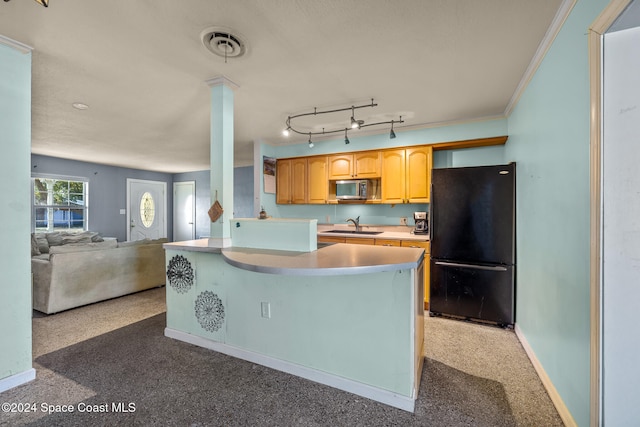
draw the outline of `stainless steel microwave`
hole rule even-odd
[[[370,186],[369,180],[340,180],[336,182],[336,198],[339,200],[366,200],[368,197]]]

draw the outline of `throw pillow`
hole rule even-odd
[[[49,246],[48,241],[45,234],[43,233],[36,233],[35,236],[40,253],[43,254],[49,253]]]
[[[95,243],[99,242],[103,242],[105,240],[99,234],[94,232],[91,237],[91,241]]]
[[[36,239],[35,233],[31,233],[31,256],[36,256],[41,254],[40,249],[39,251],[38,243]]]
[[[92,243],[92,233],[86,232],[82,232],[80,233],[76,233],[64,235],[62,238],[62,244],[64,245],[68,244],[85,243]]]
[[[63,235],[61,232],[57,231],[56,232],[52,232],[46,233],[46,239],[48,243],[49,246],[59,246],[63,244]]]

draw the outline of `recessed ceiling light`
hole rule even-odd
[[[90,107],[88,105],[83,103],[77,102],[76,102],[72,104],[73,108],[80,110],[86,110]]]

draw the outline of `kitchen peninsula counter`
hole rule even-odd
[[[413,412],[422,374],[424,335],[423,285],[424,281],[424,249],[405,247],[362,246],[339,243],[321,246],[318,250],[298,251],[240,247],[217,248],[211,246],[208,238],[190,241],[165,244],[167,273],[166,295],[167,315],[166,336],[289,373],[408,411]],[[240,230],[250,228],[241,222]]]

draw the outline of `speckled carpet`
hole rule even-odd
[[[164,337],[165,316],[164,289],[159,288],[48,316],[33,315],[34,365],[37,372],[36,380],[0,393],[0,402],[38,405],[30,412],[12,413],[0,412],[0,426],[172,425],[183,426],[439,426],[562,426],[562,422],[513,331],[441,318],[425,318],[425,362],[416,409],[413,414],[297,377]],[[61,412],[65,407],[59,405],[73,405],[74,413]]]
[[[498,382],[469,375],[431,359],[426,359],[415,415],[376,402],[251,363],[164,337],[165,315],[161,314],[153,317],[42,356],[36,360],[39,364],[93,391],[95,395],[83,401],[82,413],[77,403],[75,413],[52,413],[31,425],[169,425],[214,426],[354,426],[433,425],[516,426],[503,386]]]

